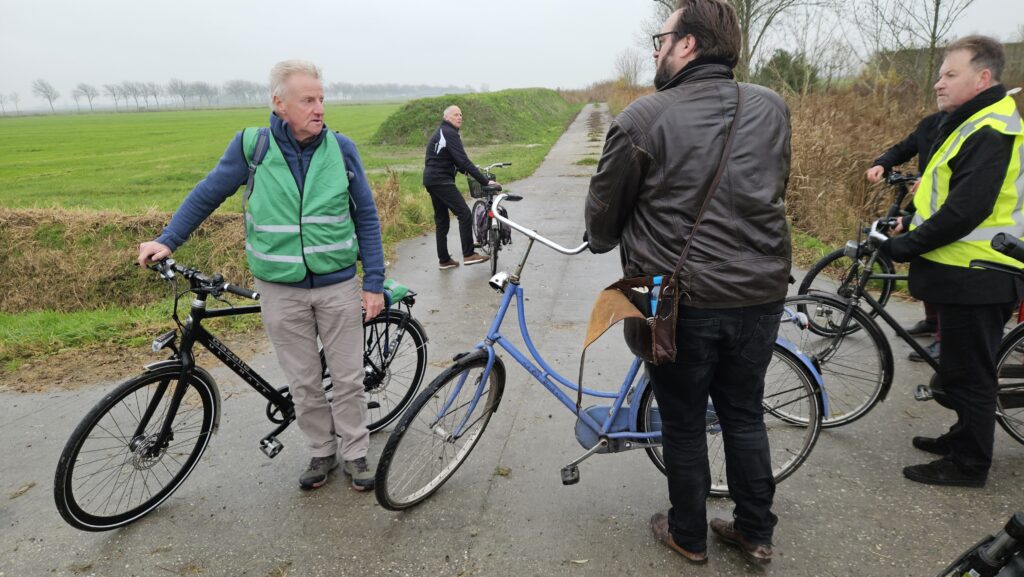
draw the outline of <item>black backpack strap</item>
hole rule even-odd
[[[266,127],[259,128],[256,142],[252,157],[249,161],[248,165],[249,169],[247,182],[243,196],[242,211],[244,216],[247,209],[247,205],[248,199],[253,190],[254,184],[254,176],[257,168],[264,159],[269,148],[270,129]]]

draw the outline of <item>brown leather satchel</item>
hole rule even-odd
[[[737,82],[737,104],[735,116],[724,144],[724,148],[715,174],[705,194],[703,203],[682,251],[675,269],[670,275],[644,275],[620,279],[601,292],[592,312],[583,351],[614,323],[622,319],[626,343],[632,352],[646,362],[656,365],[675,361],[677,352],[676,329],[681,291],[679,277],[692,241],[696,234],[710,201],[720,182],[739,122],[742,108],[742,92]],[[582,356],[580,376],[582,381]]]

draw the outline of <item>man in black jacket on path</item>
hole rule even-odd
[[[467,174],[483,185],[493,185],[498,183],[486,178],[468,157],[463,147],[459,133],[462,123],[462,113],[459,107],[452,105],[445,109],[442,123],[427,142],[423,183],[431,197],[433,205],[439,268],[443,270],[457,267],[459,263],[452,259],[447,247],[447,236],[450,225],[449,210],[458,218],[463,261],[467,266],[488,261],[489,257],[475,253],[472,236],[472,214],[465,200],[455,184],[456,171]]]
[[[990,260],[1020,267],[1020,263],[990,248],[990,239],[1000,232],[1019,238],[1024,237],[1024,215],[1020,201],[1021,163],[1024,135],[1020,113],[999,80],[1006,59],[1001,43],[983,36],[969,36],[952,43],[947,49],[935,87],[939,108],[949,113],[940,127],[932,157],[923,174],[915,199],[915,215],[904,218],[896,233],[909,227],[909,233],[884,241],[879,248],[897,261],[910,263],[909,288],[912,296],[938,305],[943,334],[943,348],[937,380],[947,405],[957,412],[957,422],[940,437],[913,437],[913,447],[943,457],[932,462],[903,468],[905,477],[926,484],[981,487],[985,484],[992,462],[997,388],[996,357],[1004,325],[1024,292],[1016,277],[990,270],[970,268],[970,260]]]
[[[789,110],[779,95],[764,87],[733,81],[741,43],[736,13],[727,0],[682,0],[654,38],[657,92],[634,101],[611,124],[596,174],[591,181],[585,209],[586,226],[592,252],[607,252],[618,244],[625,276],[673,273],[689,236],[693,239],[679,278],[680,288],[676,362],[647,366],[658,403],[671,510],[653,515],[650,526],[656,538],[693,564],[707,562],[707,526],[722,540],[737,547],[751,563],[771,561],[773,531],[778,519],[772,511],[775,484],[762,404],[766,371],[771,360],[791,267],[791,246],[783,199],[790,168]],[[732,520],[706,519],[706,503],[711,484],[706,437],[706,413],[710,394],[722,426],[729,491],[736,504]],[[734,121],[737,127],[718,187],[709,192]],[[707,194],[713,195],[695,234],[691,232]]]

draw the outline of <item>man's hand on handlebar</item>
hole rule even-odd
[[[364,291],[362,293],[362,305],[365,312],[364,315],[364,321],[368,321],[374,318],[383,310],[384,302],[383,294]]]
[[[172,252],[170,248],[163,244],[155,241],[149,241],[140,244],[139,248],[138,263],[141,266],[146,266],[155,263],[171,256]]]
[[[866,171],[865,176],[869,183],[874,184],[882,180],[885,173],[885,169],[880,165],[874,165]]]

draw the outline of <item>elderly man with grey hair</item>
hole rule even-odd
[[[459,263],[452,259],[447,247],[447,237],[450,225],[449,210],[458,217],[463,262],[467,265],[478,264],[487,261],[489,257],[475,253],[473,246],[471,211],[455,184],[456,171],[467,174],[483,185],[492,185],[497,183],[485,177],[468,157],[462,144],[459,133],[463,120],[461,109],[457,106],[451,105],[445,109],[442,122],[427,143],[423,183],[431,197],[433,206],[436,231],[437,252],[440,270],[455,268]]]
[[[309,441],[313,459],[299,478],[302,490],[322,487],[337,464],[338,438],[345,471],[357,491],[372,489],[375,469],[367,460],[369,441],[367,406],[363,389],[362,310],[368,320],[383,310],[384,260],[380,226],[374,201],[355,145],[349,138],[328,130],[324,123],[324,100],[320,69],[306,60],[287,60],[274,65],[270,78],[272,112],[269,129],[248,128],[237,133],[212,171],[191,191],[161,234],[153,241],[140,244],[138,260],[141,266],[169,257],[218,206],[245,184],[243,207],[246,226],[246,256],[262,299],[262,318],[294,400],[298,425]],[[319,336],[334,383],[334,401],[329,403],[323,390],[317,340]],[[361,283],[356,276],[356,259],[361,257],[365,274]]]

